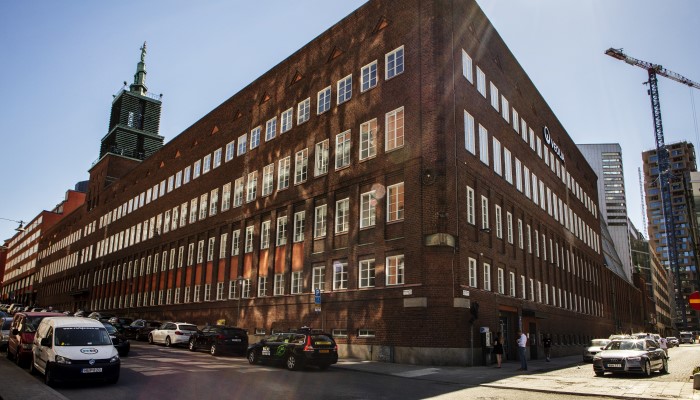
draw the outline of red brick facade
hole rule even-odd
[[[61,308],[97,308],[138,317],[185,320],[201,324],[221,319],[248,329],[249,333],[279,331],[306,325],[334,331],[343,354],[405,362],[468,364],[480,350],[479,326],[503,332],[511,343],[519,326],[531,335],[531,357],[536,357],[540,333],[553,334],[556,353],[576,353],[584,340],[612,333],[617,297],[636,300],[640,293],[604,268],[599,248],[596,177],[569,136],[474,1],[379,1],[370,1],[239,92],[108,186],[100,175],[110,167],[98,164],[92,169],[90,207],[78,210],[78,217],[55,228],[81,233],[69,246],[51,250],[51,242],[43,241],[40,301]],[[177,175],[215,158],[218,149],[222,164],[178,187]],[[314,272],[325,266],[321,312],[314,311]],[[529,194],[532,181],[556,194],[540,207]],[[241,289],[237,277],[251,280],[249,297],[229,299],[229,284]],[[318,145],[328,139],[328,172],[317,173]],[[316,238],[316,209],[326,205],[326,234]],[[376,84],[363,91],[363,71],[376,60]],[[339,134],[350,131],[349,166],[337,167],[344,154]],[[227,143],[238,143],[245,133],[246,152],[227,160]],[[475,151],[468,151],[466,113],[474,119]],[[330,109],[319,113],[319,92],[331,86]],[[289,156],[289,187],[280,188],[281,160]],[[303,239],[295,241],[295,214],[304,211]],[[345,77],[352,75],[352,96],[339,102]],[[200,206],[206,193],[207,211],[190,219],[194,198]],[[265,193],[265,166],[274,167],[272,192]],[[279,225],[286,215],[286,244],[277,243]],[[359,269],[373,259],[373,285]],[[471,83],[463,74],[463,50],[470,58]],[[235,186],[242,177],[243,204],[235,206]],[[224,210],[223,191],[231,183],[231,209]],[[285,112],[291,108],[292,128],[281,133]],[[487,199],[488,225],[482,226],[481,196]],[[265,139],[270,119],[277,121],[275,138]],[[480,303],[478,318],[470,325],[470,305]],[[253,227],[252,251],[246,252],[246,230]],[[478,91],[478,69],[484,72],[485,96]],[[152,188],[164,182],[165,193],[152,200]],[[496,87],[500,92],[496,111],[489,101]],[[306,98],[310,108],[308,120],[300,122]],[[275,279],[283,279],[283,294],[275,294]],[[302,156],[307,149],[308,171],[304,180]],[[267,275],[265,296],[260,296],[259,281]],[[176,207],[179,214],[187,207],[185,222],[171,214]],[[232,243],[236,231],[241,232],[236,255]],[[260,146],[250,147],[259,126]],[[255,196],[247,202],[250,184],[255,181]],[[215,214],[211,207],[212,190],[217,190]],[[503,271],[503,293],[499,293],[499,269]],[[199,241],[203,241],[203,261],[198,261]],[[166,211],[177,228],[163,222]],[[208,245],[211,238],[215,246],[208,262]],[[301,294],[291,294],[299,277]],[[518,188],[515,182],[521,175],[528,181]],[[476,276],[470,277],[470,262],[476,264]],[[543,135],[546,126],[551,135],[551,146]],[[404,133],[393,140],[394,125]],[[392,118],[398,109],[404,123]],[[221,281],[224,300],[217,300]],[[481,149],[485,137],[488,161]],[[489,131],[480,138],[479,125]],[[114,162],[109,155],[99,162]],[[269,248],[262,246],[269,233]],[[638,318],[629,313],[630,325]],[[212,293],[206,302],[207,284]]]

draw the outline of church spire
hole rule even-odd
[[[137,69],[134,78],[134,83],[130,85],[130,91],[135,92],[141,95],[145,95],[147,91],[147,87],[145,85],[146,72],[145,65],[145,58],[147,51],[146,43],[145,40],[143,46],[140,48],[141,52],[140,61],[137,65]]]

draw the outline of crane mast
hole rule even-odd
[[[657,74],[694,88],[700,89],[700,84],[671,71],[667,70],[660,65],[642,61],[627,55],[620,49],[609,48],[605,54],[634,66],[647,70],[649,78],[648,82],[653,118],[655,140],[658,160],[659,180],[666,237],[666,245],[668,252],[668,260],[671,271],[674,275],[675,287],[675,296],[676,310],[681,312],[683,329],[687,327],[686,305],[682,295],[681,279],[678,261],[678,250],[676,246],[676,232],[671,195],[670,180],[672,176],[670,167],[668,150],[665,145],[662,122],[658,87]]]

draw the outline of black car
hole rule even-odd
[[[245,355],[248,347],[248,340],[247,331],[242,328],[219,325],[207,326],[190,336],[189,345],[189,351],[195,351],[202,349],[207,349],[212,355],[216,356],[223,353],[232,353]]]
[[[161,326],[162,322],[158,321],[152,320],[137,319],[128,326],[124,326],[124,335],[129,339],[141,340],[145,341],[148,337],[148,334],[155,329]]]
[[[114,326],[119,332],[123,334],[126,327],[132,324],[134,320],[132,319],[134,318],[123,317],[119,317],[115,316],[106,321],[108,322]]]
[[[250,364],[255,364],[259,362],[268,363],[283,363],[290,370],[297,370],[309,365],[314,365],[324,370],[338,361],[337,345],[330,334],[307,331],[303,332],[274,334],[260,341],[249,346],[247,353],[247,358]]]
[[[111,324],[107,322],[103,322],[103,324],[107,330],[114,346],[118,352],[119,356],[122,357],[127,356],[130,350],[130,343],[128,339],[121,333]]]

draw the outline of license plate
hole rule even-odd
[[[607,367],[610,368],[620,368],[623,366],[620,364],[607,364]]]
[[[319,353],[329,353],[329,350],[319,350]]]
[[[82,371],[82,373],[100,373],[102,372],[102,368],[83,368]]]

